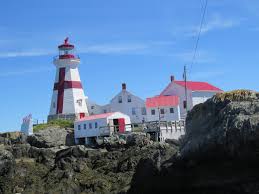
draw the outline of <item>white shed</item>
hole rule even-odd
[[[120,112],[112,112],[108,113],[100,114],[95,115],[87,116],[77,121],[75,121],[74,125],[74,129],[75,143],[78,144],[90,144],[98,138],[101,137],[105,137],[109,136],[114,133],[123,133],[127,131],[131,131],[131,121],[129,116]]]

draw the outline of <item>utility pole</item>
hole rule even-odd
[[[161,129],[161,117],[160,108],[158,105],[158,114],[159,118],[158,125],[158,131],[156,133],[156,141],[160,141],[159,138],[160,140],[159,136]]]
[[[187,76],[186,65],[184,65],[184,72],[183,76],[185,84],[185,105],[184,105],[186,109],[186,115],[188,111],[188,110],[187,106],[188,108],[187,104],[188,106],[187,101]]]

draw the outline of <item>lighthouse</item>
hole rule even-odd
[[[54,58],[53,62],[56,67],[56,73],[50,109],[48,120],[61,119],[76,120],[82,118],[88,114],[86,102],[86,97],[85,97],[80,78],[78,68],[79,63],[80,65],[80,58],[74,54],[74,46],[68,42],[68,38],[64,39],[64,43],[58,46],[59,54],[58,56]]]

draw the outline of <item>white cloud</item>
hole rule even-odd
[[[49,71],[53,70],[53,68],[40,67],[36,69],[29,69],[17,71],[3,72],[0,73],[0,77],[7,77],[14,76],[23,75],[31,73],[37,73]]]
[[[215,58],[212,56],[206,51],[201,50],[196,53],[195,62],[198,63],[207,63],[215,61]],[[174,56],[178,58],[184,62],[185,63],[191,63],[193,60],[193,53],[194,55],[193,51],[185,51],[187,52],[183,52],[174,54]]]
[[[154,48],[158,48],[163,47],[161,48],[172,45],[175,43],[172,41],[147,41],[149,42],[131,43],[116,43],[106,44],[94,45],[78,48],[79,53],[85,53],[104,54],[137,54],[149,51],[149,52],[153,50]]]
[[[35,51],[31,50],[33,51],[16,51],[4,52],[0,52],[0,58],[5,58],[20,57],[27,57],[38,56],[42,56],[54,54],[54,52],[48,51],[41,51],[33,50]]]
[[[226,74],[225,72],[221,71],[207,71],[205,72],[194,72],[190,74],[190,78],[193,80],[205,80],[211,78],[220,77],[224,75],[225,74]]]
[[[115,54],[130,53],[134,51],[139,51],[144,50],[149,48],[149,45],[147,44],[135,43],[137,44],[132,43],[134,44],[109,44],[95,45],[79,48],[78,47],[79,53],[86,53],[103,54]]]
[[[243,19],[235,19],[225,18],[221,16],[218,14],[214,14],[206,23],[206,18],[201,30],[201,34],[204,34],[215,30],[219,30],[232,28],[237,26],[240,25],[240,24]],[[191,27],[187,33],[185,34],[188,36],[196,36],[199,31],[199,27],[201,26],[197,26],[195,27]]]
[[[153,49],[159,48],[163,48],[174,44],[174,42],[172,41],[165,41],[161,40],[159,41],[152,41],[132,43],[118,43],[98,44],[81,46],[80,48],[80,44],[77,48],[77,51],[80,55],[80,53],[101,54],[130,54],[149,53],[153,51]],[[5,58],[24,57],[42,56],[51,55],[57,55],[57,51],[53,50],[33,49],[28,50],[17,51],[13,51],[5,52],[7,51],[0,52],[0,58]]]

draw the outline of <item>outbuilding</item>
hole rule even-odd
[[[101,137],[107,137],[115,133],[124,133],[128,131],[131,131],[131,121],[129,116],[120,112],[111,112],[107,113],[88,116],[87,116],[79,120],[75,121],[74,126],[75,144],[91,144],[93,143]]]

